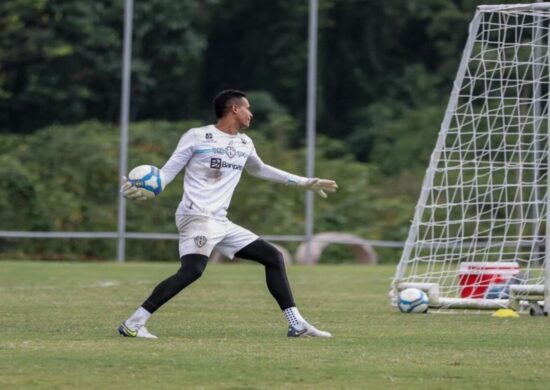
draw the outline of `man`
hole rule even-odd
[[[334,181],[296,176],[265,164],[258,156],[251,139],[238,131],[249,127],[253,115],[245,93],[235,90],[227,90],[218,94],[214,101],[217,124],[191,129],[182,136],[174,152],[161,170],[167,186],[184,167],[185,169],[183,198],[176,211],[176,221],[179,233],[179,253],[182,266],[177,272],[160,283],[132,316],[122,323],[118,329],[120,335],[132,337],[157,338],[146,329],[145,325],[150,316],[166,302],[200,277],[205,269],[211,252],[215,249],[230,258],[236,257],[256,261],[264,265],[268,289],[279,305],[289,323],[288,337],[331,337],[330,333],[319,330],[305,321],[296,307],[288,280],[282,255],[279,251],[250,231],[229,221],[226,216],[233,193],[240,179],[243,168],[253,176],[280,183],[299,186],[314,191],[325,198],[325,191],[334,192],[338,187]],[[134,186],[123,177],[124,183],[120,191],[126,198],[140,200],[146,199],[141,189]]]

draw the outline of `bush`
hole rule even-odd
[[[72,126],[52,126],[15,141],[10,137],[11,149],[0,157],[4,169],[0,171],[0,179],[4,184],[0,193],[0,206],[3,211],[0,230],[61,231],[117,231],[119,131],[116,127],[98,122],[86,122]],[[395,178],[393,182],[380,174],[375,166],[357,162],[341,142],[321,137],[318,142],[316,176],[336,179],[340,189],[327,200],[315,198],[315,215],[316,231],[345,231],[371,239],[404,239],[416,198],[392,192],[392,186],[399,187]],[[243,174],[243,178],[234,195],[229,217],[234,221],[262,235],[285,234],[304,234],[305,194],[303,190],[268,182]],[[130,127],[128,168],[143,164],[162,166],[175,147],[181,134],[191,127],[197,126],[197,122],[140,122]],[[0,247],[1,257],[24,256],[73,259],[78,258],[111,259],[115,256],[113,240],[1,240]],[[146,203],[127,202],[127,232],[175,233],[174,212],[182,196],[181,173],[160,197]],[[259,154],[266,163],[300,175],[305,175],[305,149],[293,150],[285,146],[285,140],[267,139],[265,132],[250,130]],[[128,259],[165,260],[177,258],[177,244],[172,241],[131,240],[127,245]],[[277,114],[271,114],[272,121],[279,121]],[[264,126],[269,127],[274,123],[267,121]]]

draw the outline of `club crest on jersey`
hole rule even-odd
[[[201,248],[202,247],[207,243],[207,238],[204,236],[200,235],[194,237],[194,241],[197,247]]]
[[[236,149],[232,146],[230,145],[225,148],[225,153],[229,158],[233,158],[236,154]]]

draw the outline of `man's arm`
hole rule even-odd
[[[193,130],[189,130],[181,137],[175,150],[171,156],[161,169],[161,172],[164,178],[165,183],[164,188],[168,185],[182,169],[186,166],[194,151],[194,137]],[[128,181],[126,177],[123,177],[120,191],[123,196],[129,199],[138,200],[144,200],[149,199],[142,193],[142,189],[135,186]]]
[[[187,164],[193,155],[195,147],[195,139],[194,130],[192,129],[188,131],[181,137],[175,150],[171,156],[161,169],[161,171],[164,176],[167,186],[175,177]]]
[[[316,178],[308,178],[295,175],[266,164],[261,160],[254,149],[250,156],[249,156],[245,165],[247,172],[253,176],[266,180],[284,184],[298,186],[315,192],[323,198],[328,197],[325,191],[330,192],[335,192],[338,187],[335,181],[331,180]]]

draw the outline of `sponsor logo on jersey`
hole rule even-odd
[[[205,133],[205,140],[204,142],[210,143],[214,143],[216,142],[213,137],[213,134],[209,132],[207,133]]]
[[[204,246],[207,242],[208,241],[206,237],[202,235],[198,235],[200,236],[195,236],[194,239],[195,245],[200,248]]]
[[[210,164],[210,168],[219,169],[221,169],[222,163],[222,159],[218,158],[211,158]]]
[[[210,164],[210,168],[217,169],[225,168],[229,168],[235,170],[242,170],[244,166],[237,164],[229,163],[219,158],[211,158]]]
[[[222,161],[222,168],[230,168],[236,170],[242,170],[244,166],[236,164],[228,163],[224,161]]]

